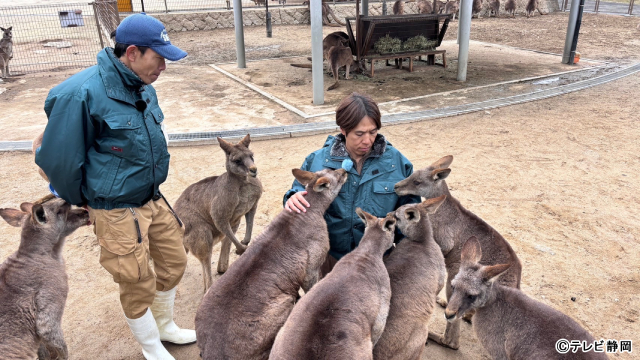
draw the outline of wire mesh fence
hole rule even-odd
[[[103,47],[111,44],[108,34],[116,27],[119,22],[115,0],[90,3],[70,3],[55,5],[44,5],[5,7],[0,8],[0,27],[12,27],[13,57],[9,63],[10,72],[14,74],[51,71],[89,66],[96,63],[96,55]]]
[[[118,0],[118,8],[121,13],[139,12],[144,11],[148,13],[184,11],[233,9],[233,0]],[[269,0],[269,6],[299,6],[309,0]],[[265,0],[242,0],[242,7],[246,8],[265,7]],[[336,1],[330,0],[330,3],[355,3],[355,1],[346,1],[340,0]],[[383,0],[370,0],[369,3],[381,2]]]

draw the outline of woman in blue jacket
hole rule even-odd
[[[381,127],[381,116],[377,105],[368,95],[353,93],[339,103],[336,113],[336,124],[342,129],[340,134],[328,137],[323,147],[307,156],[300,169],[315,172],[325,168],[334,169],[345,168],[349,174],[348,180],[342,187],[338,196],[330,206],[324,216],[328,226],[330,242],[330,250],[322,270],[323,274],[328,274],[339,259],[357,247],[364,233],[364,225],[355,212],[357,206],[379,218],[405,204],[421,202],[419,196],[397,196],[394,191],[394,184],[413,174],[413,165],[378,132]],[[292,188],[284,195],[284,206],[286,210],[301,213],[311,206],[305,199],[306,191],[298,181],[294,181]]]

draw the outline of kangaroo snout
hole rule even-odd
[[[452,311],[447,308],[444,313],[446,320],[450,322],[454,320],[456,316],[456,312]]]
[[[252,177],[256,177],[258,171],[256,166],[253,166],[249,168],[249,172]]]

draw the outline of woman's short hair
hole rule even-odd
[[[375,101],[367,95],[354,92],[341,101],[336,110],[336,124],[348,134],[352,130],[357,127],[360,122],[365,116],[369,116],[373,120],[376,125],[377,129],[381,129],[381,117],[379,109]]]

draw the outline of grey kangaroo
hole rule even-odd
[[[6,28],[0,27],[0,29],[3,33],[2,39],[0,41],[0,61],[1,77],[6,78],[11,75],[9,69],[9,62],[13,57],[12,27]]]
[[[291,312],[302,288],[306,293],[319,281],[321,268],[329,249],[329,238],[324,213],[336,197],[348,176],[344,169],[333,170],[325,169],[315,173],[294,169],[293,174],[298,181],[305,185],[308,193],[305,197],[312,206],[303,215],[282,210],[260,235],[254,239],[252,244],[207,291],[196,313],[195,322],[198,346],[203,359],[233,359],[254,360],[267,359],[277,333]]]
[[[403,360],[412,360],[421,359],[421,355],[428,337],[428,327],[436,302],[437,295],[445,284],[445,261],[439,246],[435,243],[429,218],[445,200],[445,194],[437,198],[426,200],[419,204],[410,204],[402,206],[395,211],[394,216],[397,220],[397,226],[405,237],[384,261],[390,277],[392,295],[389,313],[384,331],[374,349],[374,359]]]
[[[452,282],[454,289],[444,315],[450,321],[459,317],[469,310],[475,310],[473,326],[477,338],[493,359],[520,359],[524,360],[545,359],[607,359],[606,354],[593,351],[561,354],[556,349],[556,342],[561,339],[584,341],[589,344],[594,344],[594,338],[575,321],[568,316],[544,304],[530,298],[518,289],[501,285],[497,279],[511,267],[514,263],[503,263],[489,266],[479,263],[483,256],[480,242],[473,236],[462,246],[460,270]]]
[[[528,18],[533,15],[536,10],[538,11],[540,15],[546,15],[540,9],[540,7],[539,0],[529,0],[525,8],[527,18]]]
[[[217,269],[218,273],[223,273],[228,270],[231,244],[235,245],[236,253],[240,254],[244,252],[251,239],[254,218],[262,191],[261,181],[257,179],[257,168],[254,162],[253,153],[249,150],[250,136],[246,135],[238,144],[232,144],[218,137],[219,144],[226,154],[225,166],[227,171],[221,175],[206,178],[187,187],[178,199],[175,205],[175,211],[184,223],[185,227],[183,242],[186,251],[192,253],[201,263],[203,271],[204,285],[204,292],[212,285],[211,265],[212,247],[222,240],[222,244]],[[235,234],[240,224],[241,218],[245,216],[246,230],[244,238],[241,242],[236,239]]]
[[[392,214],[380,219],[357,208],[356,212],[366,225],[364,235],[358,247],[339,261],[331,272],[310,291],[303,296],[276,337],[269,359],[273,360],[324,359],[372,359],[373,347],[382,334],[388,314],[391,294],[389,275],[383,263],[383,253],[392,246],[396,221]]]
[[[505,4],[505,11],[513,17],[515,17],[516,5],[516,1],[514,0],[507,0],[507,2]]]
[[[21,227],[21,238],[18,250],[8,257],[0,266],[0,353],[0,357],[10,359],[33,359],[37,356],[41,359],[68,359],[68,353],[61,326],[61,321],[66,301],[68,290],[67,276],[62,251],[65,238],[81,226],[89,224],[89,215],[85,209],[72,209],[64,200],[54,199],[50,195],[35,203],[22,203],[19,209],[0,209],[0,215],[6,222],[15,227]]]
[[[451,171],[449,167],[453,160],[453,156],[449,155],[440,159],[424,169],[414,172],[411,176],[395,185],[395,190],[398,195],[404,195],[413,194],[428,198],[446,195],[446,199],[437,212],[430,217],[433,228],[434,239],[441,249],[444,256],[448,277],[446,285],[446,295],[449,300],[452,292],[451,281],[458,272],[460,265],[460,250],[465,241],[471,236],[476,236],[485,250],[481,263],[488,265],[507,263],[512,264],[511,268],[499,279],[502,285],[520,288],[521,265],[517,256],[509,244],[499,233],[483,220],[462,206],[458,200],[451,196],[445,180]],[[429,338],[441,345],[458,350],[460,325],[459,319],[447,324],[444,336],[430,332]],[[444,307],[445,301],[438,301]]]

